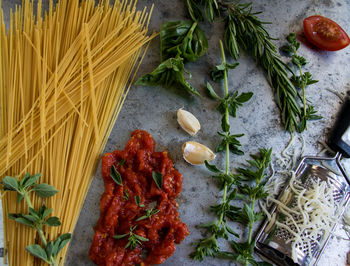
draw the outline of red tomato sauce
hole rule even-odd
[[[177,209],[179,204],[175,201],[182,188],[182,175],[173,167],[173,163],[166,151],[160,152],[154,152],[155,142],[150,134],[141,130],[136,130],[131,134],[131,138],[127,143],[125,149],[105,154],[102,159],[102,176],[104,180],[105,191],[100,199],[100,217],[95,228],[95,235],[90,249],[89,256],[92,261],[99,265],[134,265],[139,264],[146,265],[162,263],[175,252],[175,244],[180,243],[189,233],[186,224],[180,221]],[[133,233],[148,239],[133,249],[131,247],[125,248],[128,242],[128,236],[118,239],[113,238],[114,235],[129,234],[130,228],[136,225]],[[122,177],[122,186],[117,184],[111,177],[111,169],[113,164]],[[163,177],[162,191],[158,188],[152,176],[152,172],[160,172]],[[146,214],[146,210],[150,209],[150,205],[160,211],[148,218],[139,221],[135,221]],[[140,205],[135,204],[135,196],[140,196]]]

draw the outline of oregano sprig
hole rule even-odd
[[[285,46],[284,45],[283,50],[291,55],[292,63],[298,68],[299,75],[293,73],[291,80],[295,87],[302,89],[302,94],[301,98],[303,106],[303,115],[300,124],[299,131],[302,131],[307,128],[307,120],[315,120],[323,118],[315,113],[318,113],[314,110],[314,106],[306,102],[306,94],[305,92],[306,86],[314,84],[319,81],[312,79],[312,73],[308,72],[303,73],[302,68],[304,66],[308,63],[306,59],[302,56],[297,54],[297,52],[300,47],[300,42],[297,41],[295,33],[290,33],[286,38],[289,44]]]
[[[26,173],[21,180],[15,177],[5,176],[2,181],[3,189],[6,191],[13,191],[17,192],[17,203],[20,203],[23,198],[28,206],[28,214],[20,213],[9,213],[8,217],[13,220],[29,227],[37,231],[43,245],[35,244],[29,245],[25,248],[29,253],[51,265],[58,265],[57,259],[58,254],[71,239],[71,233],[62,234],[55,241],[47,241],[43,229],[44,226],[59,226],[62,224],[57,216],[48,216],[53,212],[52,208],[48,209],[44,204],[37,210],[34,208],[29,196],[32,191],[38,196],[42,198],[52,197],[59,191],[49,184],[43,183],[38,184],[37,182],[41,175],[40,173],[32,176],[28,173]]]

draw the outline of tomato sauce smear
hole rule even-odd
[[[175,243],[179,244],[189,233],[186,224],[181,221],[177,210],[178,204],[175,200],[181,191],[182,187],[182,175],[174,168],[173,163],[166,151],[160,152],[155,152],[155,142],[151,135],[145,131],[136,130],[131,133],[131,137],[124,150],[118,150],[104,155],[102,159],[102,173],[105,189],[100,201],[100,217],[95,228],[95,233],[89,254],[90,259],[96,264],[109,266],[116,265],[142,265],[161,264],[175,252]],[[112,238],[116,235],[128,234],[135,225],[134,233],[149,240],[143,241],[134,248],[126,247],[129,235],[119,239]],[[122,176],[122,186],[117,184],[111,177],[111,169],[113,165]],[[163,182],[161,191],[157,186],[152,176],[153,172],[162,174]],[[145,215],[150,208],[159,210],[159,212],[146,219],[136,220]],[[140,197],[140,203],[136,204],[136,196]]]

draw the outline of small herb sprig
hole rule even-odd
[[[285,46],[284,45],[283,50],[291,55],[292,63],[298,68],[299,75],[293,73],[291,80],[295,87],[302,89],[302,95],[301,99],[303,104],[303,114],[300,126],[300,132],[307,128],[307,120],[314,120],[321,119],[321,116],[317,115],[313,105],[307,103],[306,98],[306,94],[305,92],[306,86],[314,84],[319,81],[312,79],[312,73],[308,72],[303,73],[302,68],[308,63],[305,57],[298,55],[297,51],[300,47],[300,42],[297,41],[295,33],[290,33],[286,38],[289,44]]]
[[[237,190],[236,199],[239,199],[243,201],[243,208],[231,206],[231,210],[227,211],[226,214],[229,219],[248,227],[248,236],[247,240],[242,242],[232,241],[230,243],[233,250],[232,252],[217,252],[216,257],[223,258],[232,259],[245,265],[251,264],[256,265],[257,263],[254,258],[253,254],[255,243],[253,239],[253,228],[255,223],[259,221],[264,217],[263,213],[255,211],[256,202],[261,199],[265,198],[269,195],[265,190],[265,185],[267,181],[266,169],[268,168],[271,160],[272,149],[260,149],[258,155],[251,155],[253,160],[247,160],[248,164],[246,168],[237,168],[236,178]]]
[[[133,232],[136,228],[137,226],[135,225],[133,226],[131,226],[130,229],[129,233],[124,234],[120,235],[114,235],[113,238],[117,239],[121,239],[127,236],[128,236],[128,241],[126,245],[125,244],[125,248],[129,248],[133,250],[138,246],[136,245],[142,245],[142,242],[145,242],[150,240],[146,238],[141,236],[134,233]]]
[[[135,221],[140,221],[146,219],[150,219],[153,215],[157,214],[160,210],[151,208],[152,209],[146,210],[146,211],[145,215],[142,216],[136,219]]]
[[[40,173],[32,176],[27,172],[21,180],[15,177],[5,176],[2,181],[3,189],[6,191],[17,191],[17,203],[20,203],[23,198],[28,206],[29,213],[25,214],[21,213],[11,213],[7,216],[13,220],[36,230],[41,240],[42,245],[36,244],[29,245],[25,248],[29,253],[51,265],[59,265],[57,260],[58,254],[71,239],[71,233],[62,234],[55,241],[48,241],[45,236],[43,229],[44,226],[60,226],[61,223],[58,217],[54,216],[48,217],[52,212],[53,208],[48,209],[44,204],[38,210],[34,209],[33,205],[30,199],[29,194],[34,191],[38,197],[45,198],[55,195],[58,191],[53,186],[44,183],[38,184],[37,182],[41,175]]]

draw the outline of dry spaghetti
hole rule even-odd
[[[0,131],[0,176],[8,175],[13,176],[22,175],[26,172],[43,174],[42,181],[55,186],[60,193],[44,202],[54,209],[54,215],[61,218],[62,224],[59,228],[47,228],[45,236],[49,239],[54,238],[61,233],[73,231],[99,158],[130,87],[129,85],[144,45],[155,35],[147,36],[147,29],[150,15],[145,10],[137,11],[135,2],[117,1],[111,6],[108,0],[101,0],[97,6],[93,0],[74,1],[60,0],[55,6],[51,0],[49,9],[43,13],[39,0],[36,17],[33,14],[34,4],[29,0],[24,0],[21,7],[17,7],[11,15],[9,30],[6,30],[2,9],[0,13],[0,103],[1,126]],[[5,238],[9,264],[14,265],[37,265],[41,263],[27,253],[24,248],[36,240],[35,231],[5,219]],[[4,217],[9,213],[16,213],[25,211],[24,205],[16,204],[15,193],[2,193]],[[33,196],[31,199],[35,206],[41,205],[43,200]],[[60,262],[64,261],[66,249],[61,252]]]

